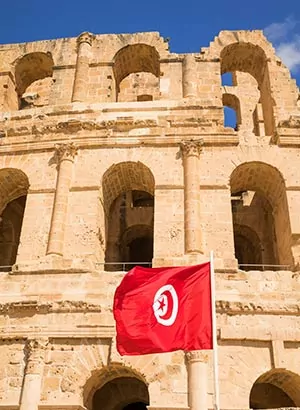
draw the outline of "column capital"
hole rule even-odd
[[[181,151],[184,157],[189,156],[199,156],[202,151],[203,146],[204,144],[204,140],[202,139],[198,139],[200,140],[187,140],[181,141],[180,146]]]
[[[200,362],[207,363],[208,361],[208,354],[206,351],[202,350],[197,350],[193,351],[189,351],[185,352],[185,356],[188,363],[196,362]]]
[[[28,339],[26,343],[26,353],[27,359],[26,374],[36,374],[40,373],[41,366],[43,365],[45,351],[46,351],[49,342],[48,338],[38,338],[34,339]]]
[[[75,146],[73,142],[69,143],[65,143],[57,144],[55,146],[55,153],[57,160],[58,164],[65,160],[68,160],[73,162],[75,157],[76,156],[78,151],[78,147]]]
[[[77,44],[78,46],[83,43],[87,43],[91,46],[93,41],[95,37],[95,35],[89,32],[82,32],[77,38]]]

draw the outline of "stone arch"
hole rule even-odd
[[[234,224],[234,236],[235,252],[235,256],[242,268],[244,270],[258,269],[256,265],[262,265],[262,249],[261,240],[256,232],[251,227],[244,225]]]
[[[263,409],[291,407],[300,407],[300,376],[297,374],[285,369],[275,368],[261,375],[253,384],[250,394],[250,408],[255,409]]]
[[[15,74],[16,90],[19,101],[19,108],[27,108],[33,106],[40,106],[47,105],[52,82],[51,79],[53,72],[54,61],[50,52],[45,53],[43,52],[32,52],[25,55],[16,60],[14,64],[15,68]]]
[[[153,257],[153,225],[140,224],[138,225],[133,225],[127,228],[120,239],[120,243],[122,255],[123,255],[122,260],[127,263],[126,270],[130,269],[135,265],[131,265],[131,262],[136,262],[140,264],[146,264],[147,267]]]
[[[230,177],[230,183],[232,198],[233,222],[233,229],[235,232],[235,224],[247,225],[256,230],[257,235],[261,238],[261,244],[265,251],[262,256],[262,263],[273,265],[293,265],[293,261],[291,247],[291,231],[285,184],[283,177],[277,168],[263,162],[255,161],[240,164],[235,168]]]
[[[95,370],[85,384],[83,391],[83,402],[88,410],[98,410],[97,403],[101,403],[101,409],[106,410],[121,410],[128,405],[134,403],[143,403],[148,406],[150,400],[149,398],[148,385],[143,375],[134,369],[125,366],[118,363],[112,363],[111,365],[106,366],[99,370]]]
[[[0,170],[0,215],[8,203],[22,196],[26,196],[29,188],[29,181],[27,176],[24,172],[19,169],[13,168],[4,168]]]
[[[112,165],[104,174],[102,180],[102,186],[104,206],[106,213],[108,213],[112,202],[123,192],[130,190],[137,190],[148,192],[152,195],[154,195],[155,182],[153,174],[147,166],[140,162],[127,161]]]
[[[220,53],[221,69],[221,75],[225,73],[238,71],[250,74],[250,75],[256,79],[260,93],[260,103],[262,108],[264,125],[265,131],[265,135],[271,136],[274,132],[275,121],[273,108],[274,102],[271,91],[268,66],[268,60],[265,52],[261,46],[250,42],[244,42],[240,41],[225,46]]]
[[[232,94],[225,92],[227,93],[223,93],[222,97],[223,107],[228,107],[234,110],[236,115],[236,129],[238,129],[242,121],[241,118],[241,110],[239,98],[236,95]]]
[[[159,85],[160,69],[159,54],[156,49],[156,48],[147,44],[140,43],[125,46],[120,50],[117,53],[114,58],[114,64],[113,68],[116,85],[117,101],[145,101],[145,96],[147,96],[146,100],[153,99],[158,99],[159,95]],[[123,84],[125,80],[126,78],[126,84]],[[122,95],[120,94],[122,90]]]
[[[22,225],[25,208],[27,194],[29,186],[29,182],[27,177],[20,169],[6,168],[0,170],[0,262],[1,270],[7,271],[14,264],[16,260]]]
[[[125,255],[125,250],[130,252],[130,249],[126,249],[127,244],[123,241],[128,238],[135,232],[135,239],[140,238],[140,243],[134,245],[141,248],[146,246],[145,238],[147,238],[148,245],[152,249],[148,249],[146,253],[153,256],[153,237],[154,215],[154,192],[155,184],[154,177],[150,169],[140,162],[122,162],[112,166],[107,170],[103,176],[102,183],[103,203],[106,217],[106,247],[105,258],[107,270],[120,270],[124,266],[120,263],[127,262],[142,262],[130,260],[129,254]],[[148,232],[152,232],[151,236],[141,236],[139,230],[139,225],[147,226]],[[141,206],[133,206],[135,193],[139,193],[137,203]],[[152,259],[149,255],[148,261],[142,261],[151,263]],[[142,200],[143,192],[145,195],[145,201]],[[149,237],[151,237],[151,247],[149,244]],[[153,198],[153,202],[149,202],[149,198]]]

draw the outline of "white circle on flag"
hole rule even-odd
[[[173,286],[168,284],[161,287],[156,293],[154,297],[153,307],[153,311],[157,322],[165,326],[171,326],[175,322],[178,312],[178,296]]]

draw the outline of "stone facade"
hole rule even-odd
[[[0,46],[0,330],[0,409],[41,410],[108,410],[139,409],[146,405],[151,409],[205,409],[213,407],[212,352],[179,352],[139,357],[120,357],[116,351],[112,303],[114,291],[126,271],[137,262],[152,266],[184,265],[205,262],[213,248],[215,257],[217,322],[221,409],[300,407],[300,275],[300,171],[300,121],[299,90],[289,72],[260,31],[222,31],[209,46],[194,54],[175,54],[169,51],[168,42],[157,33],[142,33],[118,35],[94,35],[86,32],[75,38]],[[236,127],[224,126],[224,106],[236,111]],[[222,85],[222,76],[231,72],[232,85]]]

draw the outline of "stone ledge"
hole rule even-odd
[[[12,271],[8,273],[11,275],[36,274],[66,273],[86,273],[94,270],[94,266],[93,262],[87,259],[77,258],[79,259],[66,259],[62,257],[54,255],[49,255],[40,260],[36,260],[32,261],[16,263],[12,268]]]
[[[11,314],[20,312],[25,313],[40,313],[44,314],[51,313],[65,313],[90,312],[101,312],[102,310],[101,306],[79,300],[65,300],[54,302],[48,302],[42,303],[35,300],[23,300],[25,301],[8,302],[0,304],[0,314]]]

